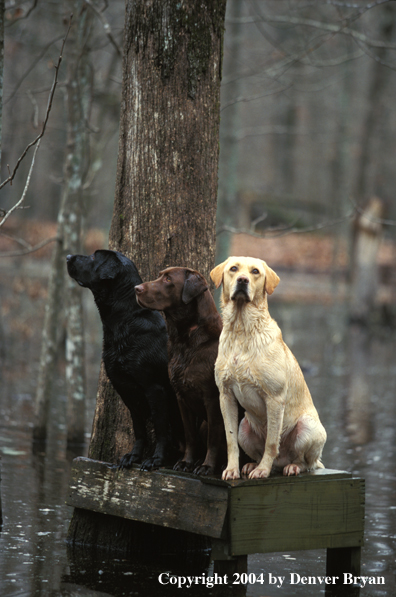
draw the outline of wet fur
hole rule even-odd
[[[223,474],[223,479],[235,479],[240,477],[238,450],[238,443],[253,461],[243,466],[242,473],[252,479],[268,477],[273,466],[282,469],[284,475],[293,475],[305,471],[323,467],[320,460],[326,436],[300,368],[294,356],[283,341],[280,329],[268,312],[267,294],[272,294],[280,280],[275,272],[262,260],[246,257],[231,257],[211,271],[211,276],[217,287],[223,284],[223,329],[220,339],[218,356],[215,366],[215,377],[220,393],[220,403],[226,430],[228,461],[227,467]],[[238,401],[245,410],[245,416],[238,428],[237,411]]]
[[[103,351],[102,355],[106,372],[112,384],[131,413],[135,437],[135,443],[131,452],[124,455],[120,463],[121,468],[127,468],[136,463],[142,463],[142,469],[149,470],[166,465],[173,465],[177,458],[177,447],[183,439],[182,427],[176,399],[168,378],[167,337],[166,325],[160,314],[139,306],[136,301],[134,287],[142,281],[134,263],[121,253],[115,251],[99,250],[90,256],[78,255],[68,255],[67,260],[68,274],[81,285],[91,290],[98,308],[103,327]],[[156,443],[153,455],[142,462],[148,446],[146,423],[149,418],[153,423]]]
[[[139,285],[136,289],[138,303],[146,307],[163,311],[166,318],[168,333],[169,377],[177,396],[184,427],[186,447],[185,453],[174,469],[187,472],[193,471],[197,474],[208,475],[220,470],[225,461],[226,451],[224,427],[219,404],[219,394],[214,377],[214,365],[218,350],[218,342],[222,327],[221,319],[203,276],[194,270],[188,268],[177,267],[165,269],[157,280]]]

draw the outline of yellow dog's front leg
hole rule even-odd
[[[265,447],[263,456],[258,466],[251,471],[248,478],[253,479],[266,478],[270,475],[274,459],[278,456],[280,441],[283,423],[284,411],[284,400],[278,397],[274,398],[269,396],[266,398],[267,420],[267,435],[265,443]]]
[[[228,461],[227,466],[222,475],[222,479],[225,480],[240,479],[239,460],[238,433],[238,406],[237,401],[232,391],[223,387],[220,387],[220,405],[225,427],[226,440],[227,444],[227,455]]]

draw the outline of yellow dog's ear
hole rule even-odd
[[[263,261],[264,265],[266,274],[264,290],[270,295],[273,293],[278,284],[280,280],[279,276],[264,262]]]
[[[219,287],[222,283],[223,279],[223,275],[227,260],[226,261],[222,263],[217,266],[210,272],[210,276],[211,278],[215,284],[216,288],[220,288]]]

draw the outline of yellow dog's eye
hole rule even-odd
[[[235,272],[238,270],[237,266],[232,266],[230,269],[230,271]]]
[[[252,271],[253,274],[258,274],[260,273],[258,269],[256,268],[255,267]]]

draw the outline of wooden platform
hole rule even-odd
[[[124,472],[109,464],[78,457],[73,464],[68,505],[105,514],[190,532],[209,537],[212,543],[212,557],[222,570],[227,564],[245,568],[247,554],[326,548],[328,552],[326,575],[337,575],[349,572],[360,575],[360,549],[363,543],[364,523],[364,480],[346,472],[324,469],[294,477],[272,476],[268,479],[255,481],[241,480],[226,482],[218,478],[206,478],[165,470],[148,473],[135,468]]]

